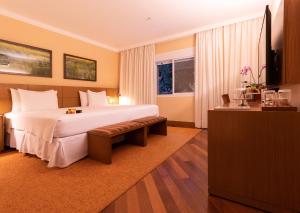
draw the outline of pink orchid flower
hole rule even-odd
[[[245,75],[249,74],[248,73],[248,72],[252,72],[251,67],[249,66],[245,66],[241,69],[240,74]]]

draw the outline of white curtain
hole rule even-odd
[[[207,128],[208,122],[208,110],[212,109],[222,103],[221,95],[227,93],[231,95],[233,94],[236,88],[240,87],[241,78],[240,71],[243,66],[248,65],[252,67],[254,76],[257,76],[258,68],[258,43],[262,22],[262,18],[257,18],[246,21],[201,32],[196,34],[195,75],[195,125],[199,128]]]
[[[120,71],[120,92],[121,96],[129,97],[131,104],[156,104],[156,96],[155,63],[155,45],[149,45],[140,47],[123,51],[121,52]]]

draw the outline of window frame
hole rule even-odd
[[[156,79],[156,86],[157,90],[156,95],[159,97],[187,97],[194,96],[195,94],[195,92],[176,93],[175,90],[175,61],[180,60],[182,60],[193,59],[195,63],[195,59],[194,55],[190,55],[192,56],[183,56],[168,58],[161,60],[156,60],[155,67],[156,72],[156,76],[158,76],[158,72],[157,66],[161,63],[165,63],[170,62],[172,63],[172,94],[158,94],[159,86],[158,77]],[[194,67],[194,82],[195,80],[195,65]]]

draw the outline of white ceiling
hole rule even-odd
[[[81,39],[102,46],[117,50],[135,46],[135,45],[158,41],[177,36],[186,34],[206,26],[241,17],[247,17],[263,15],[264,8],[268,0],[47,0],[0,0],[0,14],[13,17],[18,19]],[[146,19],[151,16],[150,20]]]

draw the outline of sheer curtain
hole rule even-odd
[[[257,76],[258,66],[258,41],[262,23],[262,18],[258,18],[242,22],[221,27],[216,28],[196,34],[195,75],[196,86],[195,87],[195,125],[199,128],[207,128],[208,124],[208,110],[222,104],[221,95],[227,93],[232,94],[236,88],[240,87],[241,77],[240,70],[243,66],[248,65],[252,67],[254,76]]]
[[[131,104],[156,104],[156,99],[155,60],[155,45],[148,45],[127,50],[121,52],[120,71],[120,92],[121,96],[129,97]]]

